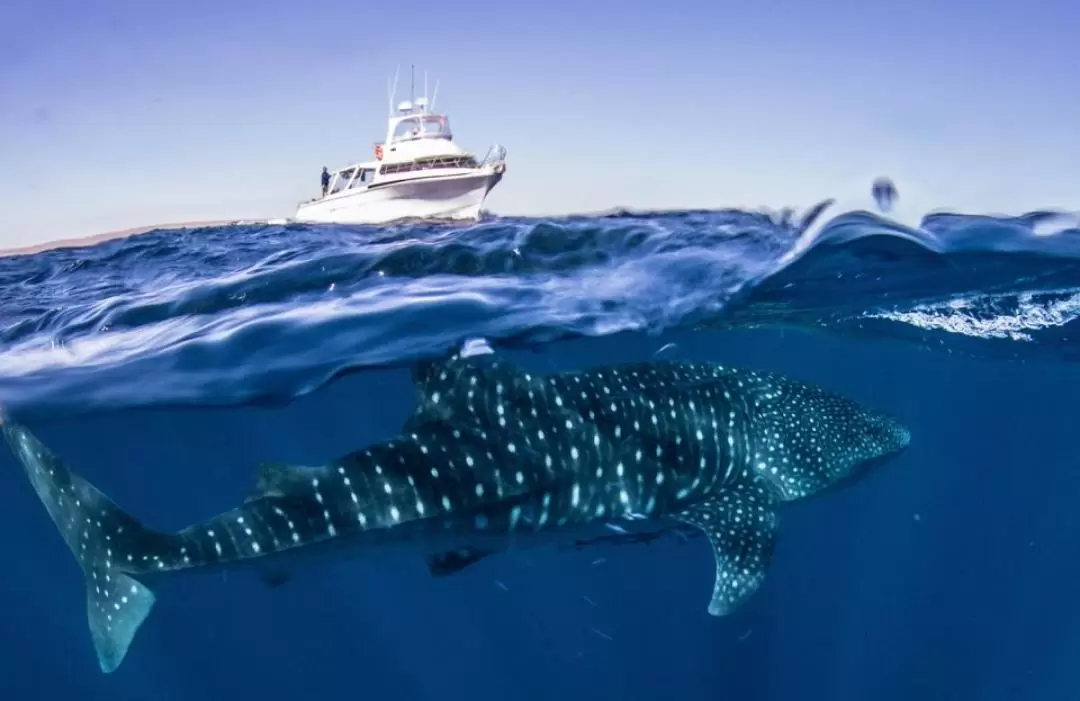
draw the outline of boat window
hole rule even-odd
[[[392,138],[393,142],[425,138],[451,138],[449,123],[446,117],[435,115],[427,115],[402,120],[395,128]]]
[[[461,168],[477,168],[478,164],[475,158],[471,156],[446,156],[420,159],[406,162],[386,164],[381,167],[380,171],[386,175],[407,172],[434,169]]]
[[[419,120],[415,119],[408,119],[400,121],[395,129],[392,140],[397,141],[418,138],[420,131],[420,127]]]
[[[450,128],[447,118],[440,116],[428,116],[421,119],[421,124],[423,131],[425,137],[439,137],[450,138]]]
[[[370,168],[365,168],[360,170],[359,174],[352,183],[351,188],[365,187],[371,183],[375,172],[375,170]]]

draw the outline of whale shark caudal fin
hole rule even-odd
[[[757,482],[749,484],[736,484],[714,496],[672,515],[678,520],[698,528],[706,535],[713,549],[716,569],[714,586],[708,607],[709,614],[716,616],[726,615],[737,608],[758,590],[764,578],[774,549],[778,520],[775,509],[775,501],[767,485]]]
[[[90,483],[73,473],[23,426],[0,414],[2,430],[15,455],[19,458],[32,485],[83,570],[85,579],[88,622],[101,669],[108,673],[116,669],[126,654],[133,638],[155,603],[154,593],[132,575],[142,568],[144,554],[156,552],[168,536],[150,531],[114,504]]]

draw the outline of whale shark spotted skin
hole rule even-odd
[[[616,452],[621,458],[614,462],[600,460],[591,476],[580,466],[571,491],[571,511],[559,521],[598,522],[628,519],[635,524],[620,536],[592,534],[575,542],[647,542],[687,524],[708,536],[716,555],[716,578],[708,612],[722,616],[737,607],[759,587],[775,543],[776,505],[825,493],[844,486],[901,452],[911,442],[908,429],[891,417],[814,386],[772,374],[705,363],[643,362],[535,377],[517,370],[505,361],[454,357],[442,361],[420,364],[413,370],[418,392],[418,409],[411,421],[420,423],[453,415],[516,431],[530,450],[552,445],[550,435],[531,435],[528,422],[551,411],[568,412],[598,429],[592,448]],[[496,551],[462,550],[445,570],[454,571]],[[575,445],[555,445],[556,451],[576,450]],[[656,520],[668,522],[657,531]]]
[[[579,543],[610,535],[613,521],[627,525],[627,537],[648,540],[657,528],[690,527],[703,531],[714,549],[716,573],[708,611],[719,616],[736,608],[761,585],[775,543],[778,505],[840,487],[902,451],[910,441],[909,431],[894,419],[818,388],[774,375],[707,364],[641,362],[537,377],[502,359],[452,356],[418,365],[413,371],[420,402],[398,436],[314,467],[264,465],[251,496],[235,508],[175,533],[152,532],[69,468],[24,426],[3,416],[3,432],[40,498],[85,573],[89,627],[102,671],[117,669],[156,600],[151,585],[180,572],[244,566],[257,568],[273,583],[308,556],[350,558],[386,549],[424,555],[433,575],[448,575],[498,552],[550,543]]]

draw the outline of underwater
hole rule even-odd
[[[1075,334],[1080,332],[1080,220],[1051,210],[1010,217],[938,212],[906,226],[881,213],[822,204],[805,211],[697,210],[537,218],[488,216],[472,224],[401,222],[389,226],[249,223],[151,232],[87,246],[0,257],[0,404],[11,449],[0,450],[0,519],[9,567],[0,582],[6,625],[4,698],[156,699],[382,697],[705,699],[1064,699],[1075,697],[1080,581],[1073,397],[1080,396]],[[331,561],[268,569],[207,567],[206,576],[146,579],[119,561],[121,543],[171,571],[190,555],[218,564],[337,535],[370,519],[392,537],[358,541],[354,550],[323,550]],[[115,576],[156,594],[157,603],[127,647],[94,616]],[[505,535],[556,525],[593,529],[522,547]],[[86,516],[89,552],[63,517]],[[664,512],[676,518],[658,531],[634,530]]]

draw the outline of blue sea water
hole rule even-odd
[[[647,358],[713,360],[787,373],[895,414],[912,428],[912,448],[881,472],[832,496],[783,511],[778,550],[764,587],[742,610],[719,620],[704,612],[714,564],[702,540],[501,555],[446,579],[433,580],[420,562],[354,561],[306,572],[274,591],[244,573],[184,579],[159,590],[159,603],[118,672],[101,675],[89,640],[80,573],[9,451],[0,451],[0,522],[7,564],[0,585],[5,620],[0,694],[3,698],[176,699],[376,697],[399,699],[1074,699],[1080,697],[1080,616],[1075,407],[1080,381],[1074,337],[1080,330],[1080,222],[1071,215],[1038,211],[1017,218],[937,213],[910,227],[868,211],[835,212],[825,203],[809,212],[700,211],[538,219],[493,218],[473,225],[421,224],[369,227],[252,224],[156,232],[88,247],[0,258],[0,404],[114,500],[155,528],[178,528],[232,506],[250,491],[260,462],[316,463],[395,434],[413,405],[407,366],[477,336],[538,373]]]

